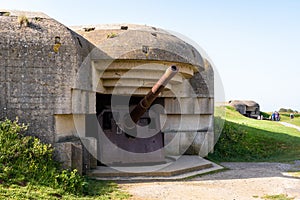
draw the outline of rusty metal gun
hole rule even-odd
[[[130,113],[126,118],[125,116],[124,126],[125,124],[126,129],[133,129],[138,121],[141,117],[149,108],[155,99],[158,97],[159,93],[163,91],[165,87],[168,83],[178,72],[178,68],[174,65],[173,65],[166,70],[164,74],[152,88],[148,93],[139,103]]]

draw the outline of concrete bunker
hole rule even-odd
[[[0,67],[2,68],[0,75],[1,87],[3,94],[0,98],[1,118],[19,116],[20,120],[31,124],[30,131],[43,140],[54,145],[57,153],[56,158],[61,161],[65,167],[77,168],[84,173],[100,165],[139,164],[163,163],[167,157],[185,155],[206,156],[213,148],[214,143],[213,120],[214,103],[213,86],[213,71],[210,64],[194,47],[175,36],[161,29],[149,26],[125,24],[111,25],[102,25],[91,27],[72,27],[72,30],[43,14],[37,13],[20,13],[27,15],[32,26],[28,27],[20,27],[17,23],[17,16],[21,14],[16,11],[10,11],[10,16],[0,16],[0,23],[4,33],[0,36],[2,46]],[[120,109],[131,110],[160,78],[168,67],[176,64],[180,72],[166,85],[164,90],[155,101],[150,109],[139,121],[141,129],[153,136],[142,135],[138,138],[121,135],[116,122],[121,115],[114,111]],[[111,133],[112,139],[100,133],[103,129]]]
[[[248,100],[231,100],[230,102],[229,100],[229,105],[233,106],[239,113],[243,115],[248,117],[257,119],[258,116],[260,116],[260,107],[258,103],[254,101]]]

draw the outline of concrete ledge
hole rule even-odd
[[[202,158],[198,156],[193,156],[185,155],[180,157],[171,157],[171,159],[167,159],[167,162],[164,164],[148,166],[112,166],[98,166],[97,169],[89,171],[87,175],[98,180],[168,180],[181,179],[213,171],[223,169],[223,167]]]

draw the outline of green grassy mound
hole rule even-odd
[[[276,161],[280,162],[289,161],[300,159],[300,132],[295,129],[284,126],[277,122],[264,120],[258,120],[247,118],[240,114],[231,107],[226,107],[226,120],[220,137],[215,147],[215,152],[207,157],[212,160],[219,161]],[[220,119],[216,118],[216,125]]]

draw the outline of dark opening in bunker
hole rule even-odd
[[[99,128],[98,133],[95,135],[98,142],[97,144],[98,154],[98,165],[117,164],[148,163],[147,153],[151,154],[150,162],[162,162],[162,151],[156,151],[162,149],[163,149],[164,143],[163,133],[161,132],[160,121],[160,115],[163,111],[152,109],[144,114],[139,120],[134,128],[129,130],[122,123],[127,114],[143,99],[143,96],[124,96],[120,95],[114,96],[110,94],[104,94],[96,93],[96,112]],[[162,108],[164,105],[164,98],[157,98],[152,105],[159,104]],[[143,154],[143,156],[139,158],[133,157],[134,154]],[[157,159],[155,159],[155,154],[158,154]],[[128,152],[128,154],[124,154],[124,152]]]

